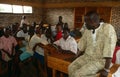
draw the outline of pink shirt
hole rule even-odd
[[[14,48],[17,44],[17,43],[16,39],[12,36],[10,36],[7,38],[4,36],[3,35],[0,39],[0,49],[4,49],[6,51],[10,54],[12,54],[12,46],[14,46]],[[2,58],[4,61],[6,53],[2,51]]]

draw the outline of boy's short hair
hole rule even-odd
[[[63,32],[66,31],[70,33],[70,29],[69,28],[65,28],[64,27]]]

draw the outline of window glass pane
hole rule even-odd
[[[13,13],[23,13],[23,7],[19,5],[13,5]]]
[[[23,6],[24,10],[24,13],[32,13],[32,7],[30,6]]]
[[[5,13],[12,13],[12,5],[6,4],[0,4],[0,12]]]

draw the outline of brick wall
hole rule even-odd
[[[45,20],[52,25],[56,25],[58,21],[58,17],[61,16],[63,17],[63,21],[64,23],[67,22],[70,28],[73,28],[74,26],[74,10],[72,9],[68,9],[61,8],[57,9],[44,9],[44,14],[43,19]]]
[[[74,26],[74,12],[73,8],[69,9],[71,8],[67,9],[63,9],[59,8],[61,9],[44,9],[44,16],[43,16],[46,21],[51,24],[54,25],[58,22],[58,17],[59,15],[63,16],[63,22],[67,22],[70,28],[73,28]],[[112,10],[111,23],[114,27],[117,33],[117,35],[119,35],[118,37],[120,38],[120,7],[113,7]]]
[[[113,6],[112,11],[111,24],[113,25],[117,33],[118,38],[120,38],[120,7],[114,7]]]
[[[33,13],[31,14],[7,14],[0,13],[0,26],[7,26],[11,24],[16,22],[20,23],[21,21],[21,19],[22,15],[25,15],[26,16],[28,21],[29,21],[30,25],[33,21],[36,21],[38,24],[42,18],[42,9],[34,8],[33,9]]]

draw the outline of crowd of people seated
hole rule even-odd
[[[30,26],[30,23],[28,23],[25,16],[24,15],[20,25],[18,22],[12,25],[0,28],[0,51],[1,55],[0,56],[0,60],[7,63],[8,65],[8,76],[10,77],[14,77],[14,74],[12,74],[13,70],[12,71],[12,67],[14,67],[20,71],[19,69],[19,65],[22,63],[23,64],[27,64],[29,61],[34,60],[36,63],[37,64],[35,64],[38,71],[39,71],[37,63],[39,60],[43,68],[44,66],[44,49],[41,47],[50,44],[55,44],[58,48],[59,51],[64,54],[64,53],[73,54],[77,56],[78,58],[78,50],[86,48],[90,46],[85,47],[88,41],[92,47],[94,47],[98,44],[96,44],[95,40],[92,42],[95,42],[94,44],[88,39],[85,37],[89,36],[89,31],[87,32],[85,36],[85,33],[83,34],[84,36],[82,37],[82,33],[81,33],[79,29],[75,29],[72,31],[70,31],[68,23],[63,23],[62,18],[62,16],[59,16],[59,20],[57,24],[55,26],[51,26],[51,25],[42,21],[40,24],[36,24],[34,21]],[[78,76],[79,77],[78,74],[72,72],[75,71],[80,68],[74,69],[74,65],[76,65],[77,61],[77,60],[83,62],[84,65],[84,62],[78,59],[76,59],[69,67],[69,73],[70,77],[74,77]],[[115,56],[117,57],[113,57],[112,63],[120,63],[119,56]],[[119,55],[119,43],[117,43],[117,46],[114,55]],[[78,36],[80,38],[81,38],[81,36],[83,41],[78,43],[74,38]],[[93,35],[90,40],[94,39],[94,33],[94,29],[97,33],[96,27],[95,30],[93,27]],[[109,56],[112,57],[111,54],[106,53],[105,56],[105,58]],[[16,67],[12,65],[14,64],[12,63],[16,63]],[[87,55],[92,52],[86,52],[89,53],[85,55],[86,57]],[[82,72],[81,75],[84,74],[83,71],[79,71]],[[99,70],[95,70],[94,75],[97,71]],[[88,22],[88,20],[86,17],[86,22]],[[101,43],[99,38],[99,41],[96,41],[100,43]],[[87,59],[93,60],[89,57]],[[87,27],[89,28],[88,26],[91,26],[91,25],[86,24],[88,25]],[[95,57],[95,58],[99,56],[94,55]],[[83,60],[86,59],[86,58],[83,58]],[[103,66],[99,68],[101,69]],[[91,49],[91,47],[90,48],[87,49]],[[96,53],[97,54],[101,52]],[[97,60],[95,59],[94,59],[95,61]],[[86,60],[86,61],[90,62],[87,60]],[[31,59],[34,58],[36,59]],[[85,68],[84,70],[86,71]],[[79,49],[78,47],[79,45]],[[92,51],[94,51],[93,49]],[[37,58],[37,62],[36,60]],[[90,71],[89,69],[88,71]],[[97,36],[96,37],[97,39]],[[84,45],[83,43],[84,42]],[[101,54],[102,56],[102,53]]]
[[[21,67],[20,68],[21,64],[25,64],[26,63],[33,57],[38,59],[42,65],[43,67],[44,65],[44,49],[41,47],[48,44],[57,44],[61,50],[62,49],[67,52],[73,52],[71,53],[76,54],[77,52],[77,44],[74,38],[70,37],[69,32],[70,34],[70,29],[68,28],[68,24],[62,22],[62,16],[59,16],[59,22],[56,24],[54,32],[53,32],[51,28],[52,26],[49,24],[42,22],[40,24],[36,24],[34,21],[31,25],[29,24],[26,18],[26,16],[22,16],[22,19],[20,24],[18,23],[13,24],[9,26],[7,26],[0,28],[0,50],[1,56],[0,54],[1,59],[0,60],[6,63],[7,63],[8,67],[8,72],[9,72],[8,76],[11,77],[16,76],[11,72],[13,71],[12,68],[14,65],[17,67],[14,67],[20,71]],[[71,45],[70,51],[69,48],[67,47],[65,48],[62,46],[62,42],[60,46],[57,42],[54,42],[60,40],[66,40],[65,46],[69,45],[70,47]],[[75,43],[71,43],[72,40]],[[62,37],[65,36],[64,38]],[[17,64],[13,64],[14,63],[15,63]],[[54,33],[55,31],[55,35]],[[69,36],[69,40],[68,38]],[[67,42],[68,41],[70,42]]]

